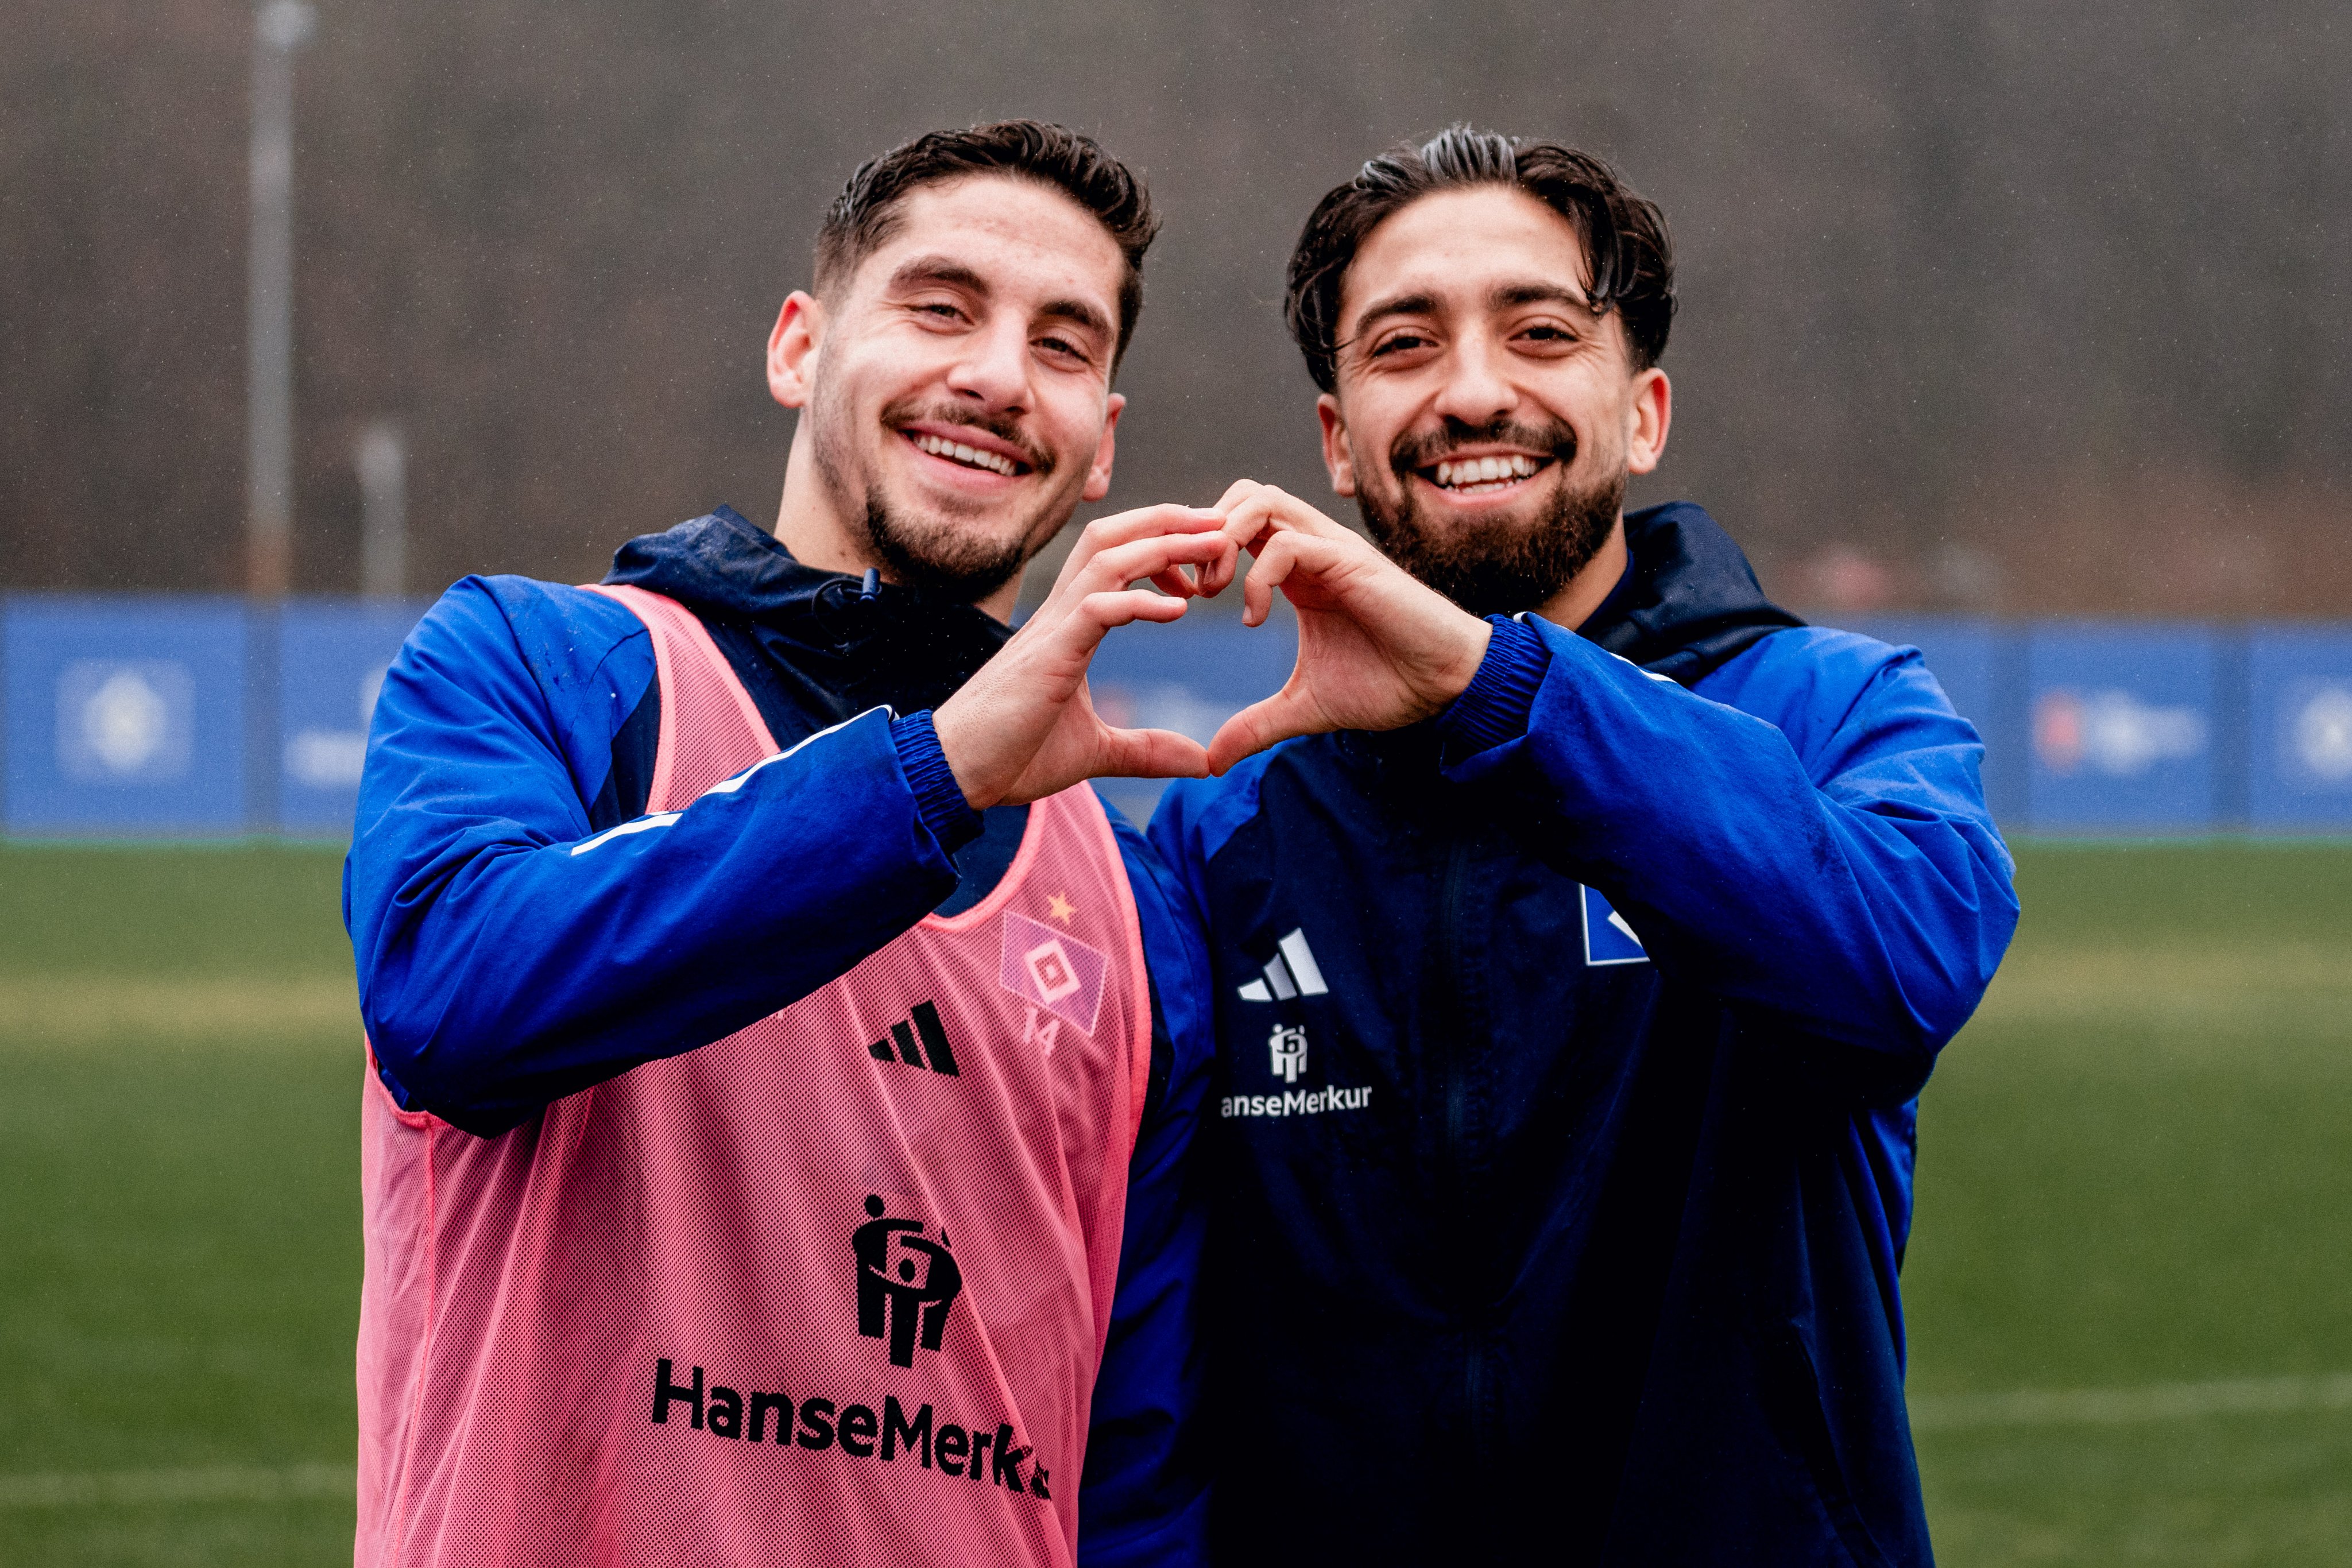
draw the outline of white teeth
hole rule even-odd
[[[1015,465],[1007,457],[926,434],[914,438],[919,449],[929,454],[1010,476],[1015,474]]]
[[[1435,468],[1436,483],[1442,487],[1465,487],[1527,477],[1534,474],[1539,465],[1537,460],[1522,455],[1439,462]]]

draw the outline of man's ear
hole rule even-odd
[[[771,336],[766,353],[766,375],[772,398],[785,408],[803,408],[811,400],[817,359],[824,326],[824,308],[822,302],[805,291],[795,290],[785,298]]]
[[[1625,436],[1628,471],[1633,474],[1647,474],[1654,470],[1663,457],[1671,421],[1671,386],[1664,372],[1654,367],[1634,377],[1633,396],[1627,410]]]
[[[1343,419],[1336,395],[1327,392],[1318,396],[1317,410],[1321,428],[1323,453],[1334,493],[1347,498],[1358,495],[1352,459]]]
[[[1105,422],[1098,444],[1082,494],[1082,499],[1090,502],[1102,499],[1108,493],[1114,463],[1116,428],[1127,400],[1123,394],[1112,393],[1107,398]]]

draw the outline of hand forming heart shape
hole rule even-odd
[[[1467,685],[1486,653],[1490,628],[1407,574],[1361,538],[1275,486],[1241,480],[1211,509],[1157,505],[1087,524],[1045,601],[996,655],[933,715],[940,743],[966,800],[974,809],[1033,800],[1092,777],[1201,777],[1293,736],[1346,728],[1389,729],[1436,714]],[[1285,687],[1229,718],[1207,747],[1171,730],[1115,728],[1099,718],[1087,689],[1087,668],[1106,632],[1133,621],[1171,622],[1184,615],[1188,600],[1217,594],[1234,580],[1243,549],[1256,558],[1243,582],[1245,626],[1263,625],[1278,588],[1298,612],[1299,655]],[[1160,594],[1128,586],[1147,579]]]

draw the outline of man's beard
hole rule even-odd
[[[987,599],[1020,572],[1045,540],[1033,541],[1030,528],[1009,538],[991,538],[961,529],[952,522],[935,518],[915,519],[891,508],[878,486],[867,488],[862,519],[867,544],[895,582],[917,589],[924,596],[969,605]]]
[[[868,480],[857,515],[868,548],[894,582],[917,589],[924,597],[972,605],[988,598],[1012,580],[1067,520],[1076,505],[1050,493],[1009,537],[992,537],[970,521],[952,515],[920,515],[893,504],[879,483]],[[1014,446],[1038,478],[1049,476],[1056,465],[1054,455],[1032,444],[1011,422],[973,417],[969,411],[954,408],[919,410],[906,402],[886,407],[878,417],[887,440],[898,440],[901,425],[918,421],[980,429]],[[847,430],[852,414],[846,407],[829,403],[822,387],[811,413],[821,417],[814,449],[824,482],[845,511],[850,510],[849,466],[832,435]],[[1046,523],[1058,507],[1061,515]]]
[[[1369,486],[1360,488],[1359,507],[1368,529],[1383,552],[1420,580],[1475,615],[1514,614],[1547,604],[1594,559],[1619,520],[1627,478],[1622,462],[1603,462],[1600,477],[1580,490],[1564,483],[1579,449],[1574,432],[1562,423],[1541,429],[1499,423],[1479,430],[1454,427],[1442,435],[1399,439],[1389,457],[1400,488],[1395,505]],[[1434,525],[1424,514],[1412,482],[1412,470],[1428,466],[1459,447],[1485,444],[1508,444],[1549,455],[1564,478],[1531,520],[1506,514],[1483,524]]]

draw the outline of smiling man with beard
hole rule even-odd
[[[1766,601],[1738,547],[1695,505],[1621,513],[1627,478],[1658,465],[1673,411],[1662,355],[1675,303],[1664,219],[1598,161],[1565,147],[1457,130],[1373,161],[1317,207],[1291,259],[1288,319],[1317,384],[1326,465],[1380,548],[1272,487],[1241,483],[1223,501],[1228,532],[1257,556],[1243,587],[1252,624],[1280,590],[1298,611],[1300,655],[1286,688],[1232,718],[1209,748],[1221,779],[1171,786],[1152,831],[1207,918],[1218,1045],[1207,1318],[1217,1459],[1214,1550],[1221,1563],[1921,1563],[1930,1557],[1905,1410],[1898,1273],[1909,1227],[1916,1100],[1939,1050],[1972,1011],[2015,925],[2011,863],[1980,797],[1979,744],[1912,652],[1804,625]]]
[[[1087,701],[1087,664],[1108,627],[1175,618],[1237,559],[1215,513],[1164,506],[1094,521],[1026,624],[1009,628],[1022,566],[1109,483],[1122,398],[1111,385],[1136,322],[1154,216],[1140,182],[1090,139],[1019,120],[921,137],[861,167],[824,219],[811,290],[786,298],[766,349],[768,387],[798,418],[772,534],[726,507],[627,544],[598,586],[468,577],[410,635],[377,704],[344,889],[370,1049],[362,1113],[365,1271],[359,1320],[359,1563],[1165,1563],[1197,1560],[1203,1490],[1186,1440],[1198,1384],[1191,1292],[1202,1231],[1180,1167],[1209,1064],[1197,936],[1156,856],[1086,788],[1098,775],[1204,773],[1202,748],[1180,735],[1110,729]]]

